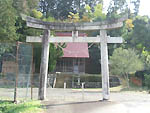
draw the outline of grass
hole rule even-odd
[[[0,100],[0,113],[39,113],[43,112],[43,109],[41,107],[40,101],[32,101],[24,102],[17,104],[15,104],[11,101],[7,100]]]

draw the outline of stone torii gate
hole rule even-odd
[[[107,30],[112,29],[119,28],[123,26],[123,20],[124,22],[127,18],[125,17],[118,19],[112,22],[105,21],[103,22],[83,23],[64,23],[46,22],[24,15],[22,15],[23,20],[24,20],[27,22],[27,26],[44,30],[44,35],[39,37],[40,36],[27,36],[26,42],[42,42],[42,53],[41,57],[40,74],[40,79],[39,94],[39,98],[40,100],[44,100],[46,97],[46,90],[47,76],[48,68],[49,48],[49,43],[54,43],[65,42],[63,43],[72,42],[79,42],[96,43],[100,43],[101,47],[101,61],[102,79],[102,88],[103,100],[109,100],[110,91],[109,90],[109,76],[108,57],[108,52],[107,43],[122,43],[123,41],[124,40],[120,37],[113,37],[107,36]],[[99,30],[100,32],[100,36],[94,37],[81,37],[77,38],[78,36],[78,31],[86,31],[88,30]],[[72,37],[52,37],[50,34],[50,30],[61,31],[72,31]]]

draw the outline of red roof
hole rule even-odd
[[[88,45],[88,43],[67,43],[66,46],[67,47],[63,49],[64,54],[63,57],[78,58],[89,58]],[[69,36],[67,37],[72,36],[72,33],[67,33],[69,32],[63,33],[64,32],[59,32],[55,34],[57,35],[55,36],[63,36],[61,37],[65,36]],[[79,33],[79,36],[86,36],[86,34],[84,33]]]

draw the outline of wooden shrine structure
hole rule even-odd
[[[122,18],[118,19],[115,20],[111,22],[105,21],[101,22],[81,23],[63,23],[47,22],[24,15],[22,15],[23,20],[25,20],[27,24],[28,27],[30,27],[44,30],[44,35],[42,36],[27,36],[26,42],[42,42],[42,53],[41,57],[40,74],[39,96],[39,99],[42,100],[46,99],[46,89],[47,79],[49,51],[49,43],[60,43],[75,42],[73,43],[79,42],[96,43],[100,43],[101,49],[100,47],[101,55],[101,61],[102,79],[102,90],[103,100],[109,100],[110,96],[109,85],[109,75],[108,56],[108,52],[107,43],[123,43],[123,39],[120,37],[113,37],[107,36],[107,30],[119,28],[123,26],[123,20],[124,22],[127,18],[126,16]],[[100,36],[94,37],[81,37],[77,38],[78,36],[78,31],[93,31],[95,30],[99,30],[100,32]],[[72,37],[54,37],[50,35],[50,30],[59,31],[72,31]]]

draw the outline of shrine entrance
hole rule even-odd
[[[127,18],[125,17],[118,19],[112,22],[105,21],[101,22],[83,23],[63,23],[45,22],[40,20],[24,15],[22,15],[23,21],[24,19],[27,23],[27,26],[30,27],[44,30],[44,35],[42,36],[28,36],[26,40],[26,42],[41,42],[42,44],[42,50],[40,72],[40,79],[39,94],[38,96],[39,100],[43,100],[46,99],[46,92],[47,76],[48,68],[49,48],[49,43],[66,43],[71,42],[75,43],[78,42],[95,43],[99,43],[101,47],[100,49],[101,53],[101,61],[102,81],[102,92],[103,100],[109,100],[110,96],[109,85],[109,76],[108,57],[108,52],[107,43],[123,43],[123,39],[120,37],[113,37],[107,36],[107,30],[119,28],[123,26],[123,20],[124,22]],[[100,35],[96,37],[79,37],[78,35],[78,31],[92,31],[94,30],[98,30],[100,31]],[[50,35],[50,30],[59,31],[72,31],[72,37],[54,37]]]

